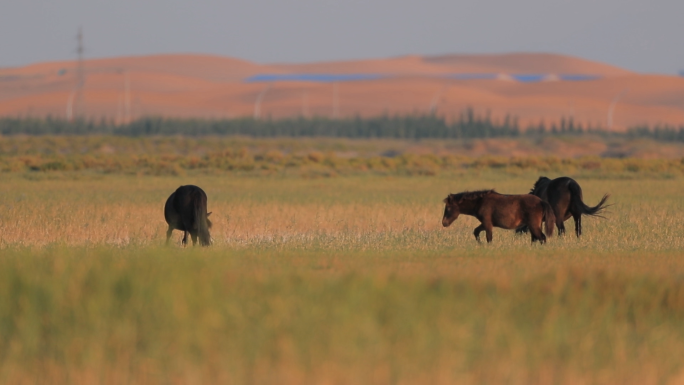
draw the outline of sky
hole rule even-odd
[[[79,26],[83,30],[86,58],[97,58],[168,53],[199,53],[233,57],[260,63],[294,63],[381,58],[408,55],[422,55],[539,52],[563,54],[614,65],[637,72],[675,74],[684,69],[684,0],[336,0],[0,0],[0,67],[20,66],[38,62],[76,59],[76,37]]]

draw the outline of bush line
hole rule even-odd
[[[466,109],[457,119],[450,121],[435,115],[387,116],[368,118],[357,117],[353,118],[331,119],[322,117],[254,120],[250,118],[225,119],[221,120],[145,117],[126,124],[117,124],[112,120],[104,118],[99,120],[78,119],[73,121],[50,117],[42,118],[23,117],[17,118],[0,118],[0,135],[108,135],[127,136],[174,135],[197,136],[218,135],[222,136],[239,135],[258,137],[319,137],[415,139],[430,138],[452,138],[456,139],[505,137],[510,138],[525,136],[581,135],[588,134],[606,137],[637,138],[649,138],[657,140],[684,142],[684,126],[633,127],[624,132],[610,132],[600,127],[593,127],[575,123],[573,119],[561,119],[559,123],[546,124],[542,122],[536,125],[521,128],[516,118],[508,116],[501,120],[492,119],[489,115],[478,115],[471,109]]]

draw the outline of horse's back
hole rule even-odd
[[[487,197],[494,202],[499,202],[498,204],[502,206],[521,204],[524,206],[534,206],[538,205],[541,200],[539,197],[531,194],[501,194],[497,193],[491,195]]]
[[[165,204],[164,209],[164,214],[166,222],[170,226],[183,230],[177,227],[181,224],[180,217],[180,212],[176,209],[174,204],[176,195],[176,191],[170,195]]]
[[[206,213],[207,199],[206,194],[202,189],[197,186],[191,185],[185,185],[179,187],[176,191],[169,196],[165,205],[165,218],[168,224],[182,231],[187,230],[183,224],[186,223],[192,224],[199,218],[195,218],[196,214],[196,208],[200,207],[204,213]]]
[[[565,177],[559,177],[555,179],[552,180],[549,184],[549,188],[559,189],[562,188],[569,188],[570,185],[575,185],[579,186],[579,185],[573,178],[564,176]]]
[[[542,215],[543,212],[542,201],[539,197],[530,194],[508,195],[495,193],[489,195],[483,200],[481,208],[481,215],[484,217],[491,216],[494,226],[509,229],[514,229],[527,224],[526,222],[536,215]]]
[[[189,199],[202,199],[206,200],[206,194],[200,187],[193,185],[185,185],[179,187],[174,193],[176,197],[177,197],[182,201],[186,201]]]
[[[180,186],[176,191],[176,196],[174,202],[176,209],[180,211],[181,216],[186,220],[189,218],[196,220],[195,216],[197,208],[201,208],[206,214],[207,198],[205,192],[199,187],[192,185]]]

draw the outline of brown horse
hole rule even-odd
[[[576,181],[568,177],[560,177],[552,180],[543,176],[536,181],[529,194],[539,197],[544,201],[550,204],[554,212],[557,227],[559,235],[563,235],[565,232],[564,222],[571,217],[574,219],[576,236],[579,237],[582,232],[581,215],[588,215],[602,217],[598,213],[608,207],[605,203],[609,197],[609,194],[605,194],[598,204],[593,207],[587,206],[583,201],[582,189]],[[516,232],[527,232],[527,227],[522,227]]]
[[[450,195],[444,199],[445,209],[442,223],[444,227],[448,227],[461,214],[469,215],[478,219],[482,224],[473,230],[475,238],[479,242],[479,235],[483,229],[486,233],[487,242],[492,242],[492,230],[494,226],[505,229],[516,229],[526,225],[530,230],[532,242],[539,241],[543,244],[547,238],[542,232],[542,222],[546,220],[546,233],[550,238],[553,233],[555,218],[550,205],[534,195],[504,195],[491,190],[481,190],[483,191],[463,192]]]
[[[187,234],[190,233],[194,247],[196,245],[198,237],[201,246],[210,246],[211,240],[209,229],[212,225],[208,218],[211,213],[207,213],[207,197],[205,193],[201,188],[191,185],[185,186],[181,186],[167,199],[164,210],[165,219],[169,227],[167,231],[167,236],[166,243],[168,244],[170,238],[173,230],[176,229],[185,232],[182,241],[183,246],[187,244]]]

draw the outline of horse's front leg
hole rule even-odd
[[[485,228],[487,243],[491,243],[493,238],[493,229],[492,225],[486,225]]]
[[[186,231],[184,231],[183,238],[182,237],[182,242],[181,242],[184,247],[187,245],[187,236],[188,232]]]
[[[166,238],[166,245],[168,246],[170,238],[172,235],[173,227],[171,226],[170,225],[167,231]]]
[[[478,242],[481,242],[479,236],[481,232],[485,230],[485,226],[482,224],[475,228],[473,233],[475,237]]]

